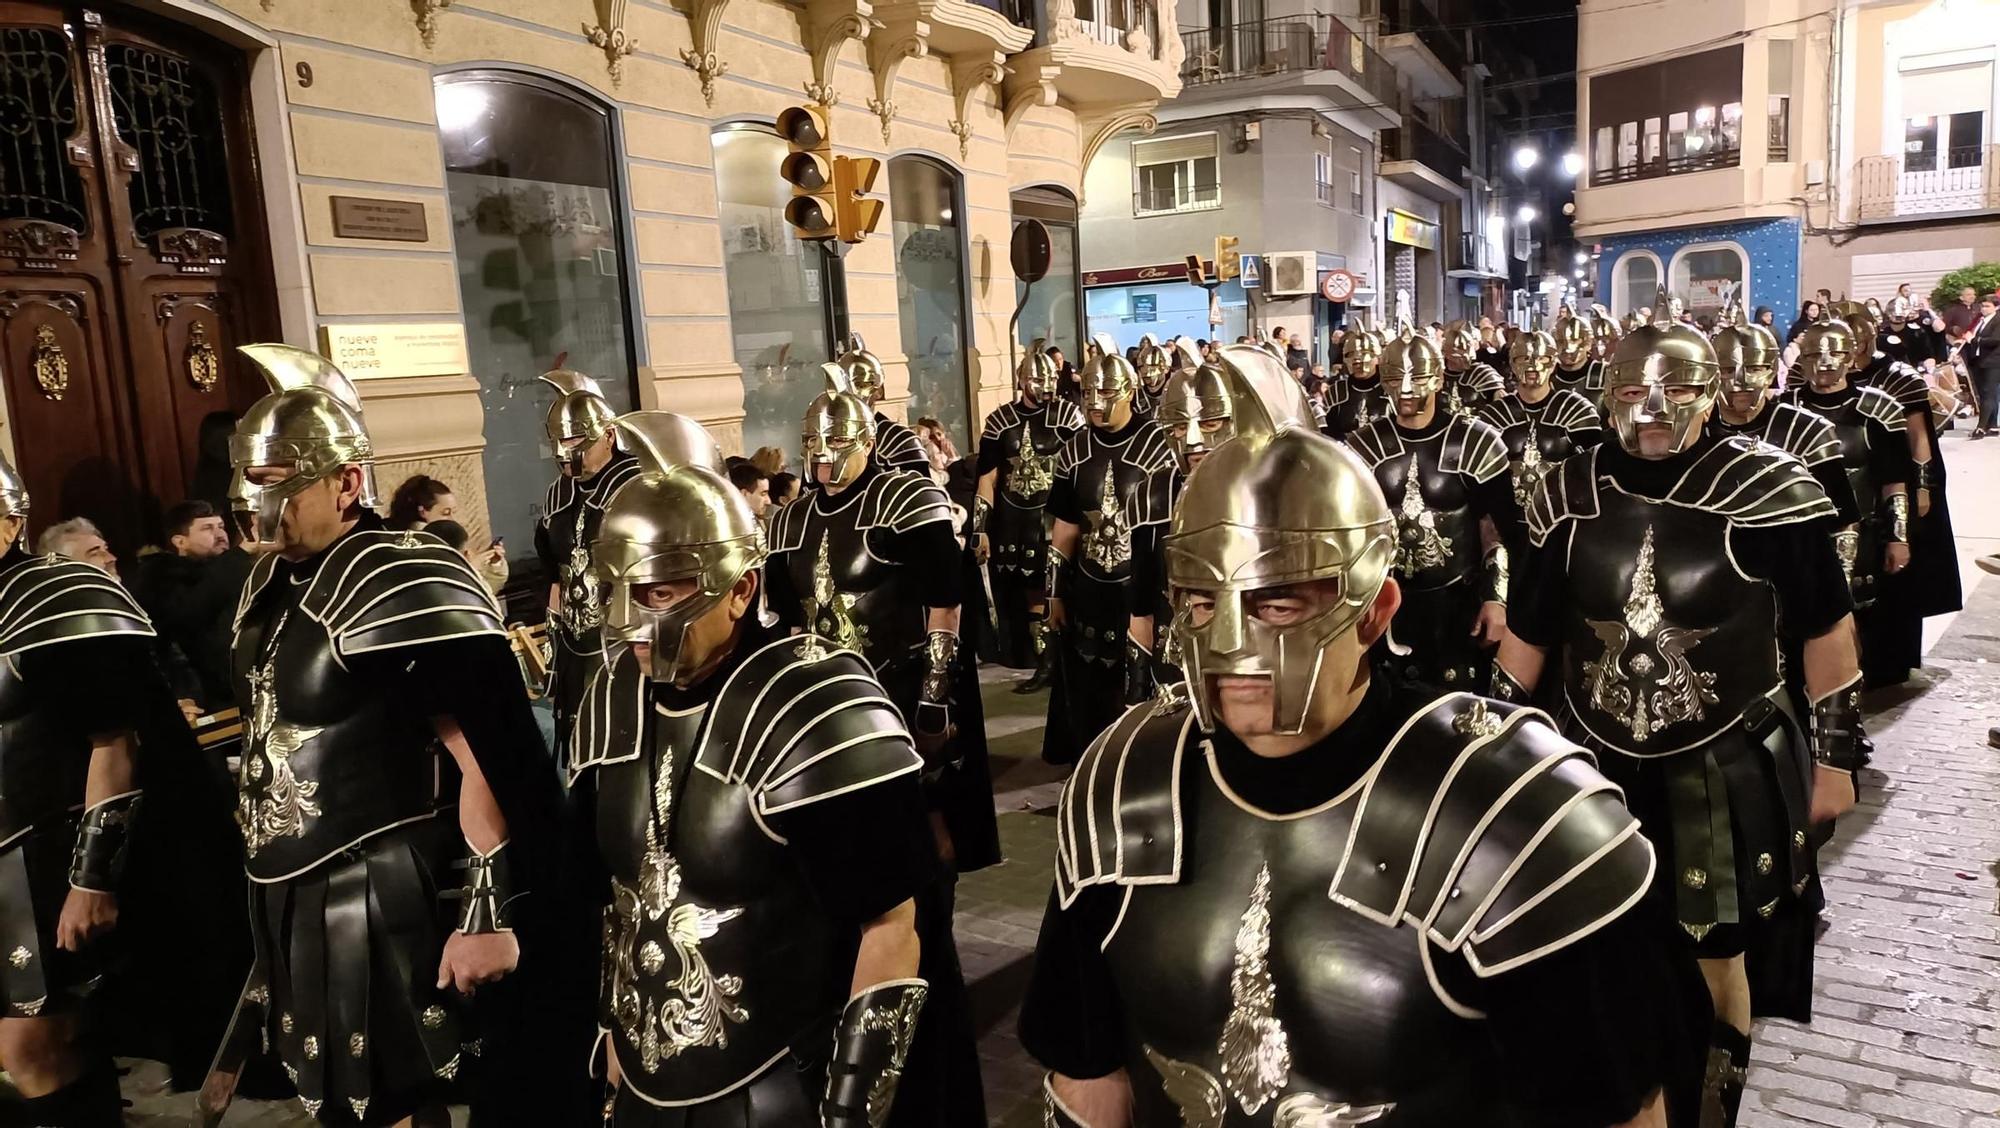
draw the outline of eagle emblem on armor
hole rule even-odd
[[[1528,509],[1534,492],[1554,465],[1544,460],[1531,429],[1520,459],[1514,463],[1512,470],[1512,481],[1515,499],[1524,512]]]
[[[1114,469],[1106,468],[1098,508],[1084,514],[1089,527],[1085,537],[1084,556],[1106,573],[1129,562],[1131,553],[1129,524],[1116,488]]]
[[[1009,467],[1007,486],[1007,493],[1024,503],[1045,494],[1052,488],[1054,473],[1053,460],[1041,454],[1035,445],[1033,424],[1023,424],[1019,453],[1008,459]]]
[[[1409,462],[1402,499],[1396,514],[1398,537],[1398,568],[1406,576],[1441,567],[1448,561],[1453,545],[1452,539],[1439,532],[1436,513],[1425,506],[1417,462],[1414,456]]]
[[[306,820],[322,814],[315,798],[319,783],[296,776],[289,758],[322,731],[278,720],[274,665],[269,662],[249,675],[251,694],[251,725],[249,750],[241,759],[237,816],[248,856],[255,857],[262,848],[283,837],[304,837]]]
[[[561,620],[572,638],[581,639],[602,626],[603,612],[587,545],[584,540],[587,506],[579,505],[569,558],[562,569],[563,589]]]
[[[1584,663],[1591,705],[1616,719],[1640,743],[1672,724],[1703,719],[1706,705],[1717,703],[1714,673],[1696,670],[1687,655],[1711,633],[1713,628],[1686,628],[1664,624],[1664,608],[1656,589],[1654,535],[1650,524],[1646,527],[1621,621],[1585,620],[1605,647],[1598,660]]]
[[[860,651],[867,633],[867,627],[856,620],[853,611],[856,598],[839,590],[833,579],[829,550],[830,535],[822,535],[812,571],[812,594],[806,602],[806,615],[811,633],[828,639],[840,648]]]

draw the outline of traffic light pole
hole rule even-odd
[[[821,249],[826,300],[825,309],[827,327],[830,334],[828,344],[830,353],[829,360],[836,360],[844,352],[851,329],[844,265],[848,245],[837,239],[813,240]]]

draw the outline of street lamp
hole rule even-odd
[[[1562,168],[1565,175],[1574,178],[1582,172],[1584,165],[1582,156],[1576,152],[1568,152],[1562,158]]]
[[[1515,149],[1512,155],[1512,161],[1517,170],[1524,173],[1532,169],[1539,162],[1539,151],[1532,147],[1524,145]]]
[[[1516,210],[1515,218],[1517,223],[1526,224],[1533,222],[1538,216],[1538,212],[1533,206],[1523,204]]]

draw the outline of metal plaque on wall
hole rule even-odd
[[[343,238],[409,242],[426,242],[429,238],[425,206],[422,201],[342,196],[330,196],[335,237]]]

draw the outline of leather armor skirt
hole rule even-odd
[[[1390,634],[1395,643],[1411,652],[1392,659],[1393,667],[1401,680],[1447,690],[1484,693],[1490,680],[1492,656],[1471,633],[1482,605],[1481,585],[1477,577],[1432,589],[1403,588],[1403,601],[1392,622]]]
[[[625,1087],[618,1092],[610,1122],[611,1128],[788,1128],[819,1123],[819,1104],[825,1081],[824,1065],[801,1061],[795,1053],[781,1058],[755,1078],[725,1095],[693,1105],[657,1106],[647,1102]]]
[[[246,1000],[245,1021],[257,1022],[299,1090],[302,1103],[324,1121],[370,1125],[389,1125],[440,1098],[479,1043],[462,1036],[460,1014],[451,996],[434,988],[442,947],[453,925],[438,897],[446,846],[457,838],[448,820],[439,816],[371,838],[298,877],[276,883],[252,883],[250,900],[257,961]]]
[[[95,981],[99,970],[94,952],[70,953],[56,947],[56,926],[69,891],[69,872],[78,826],[76,818],[63,818],[25,835],[0,852],[0,1018],[22,1018],[53,1015],[71,1007]]]
[[[1129,597],[1124,583],[1104,583],[1079,575],[1063,600],[1067,623],[1059,639],[1050,642],[1061,647],[1045,733],[1043,759],[1052,764],[1073,764],[1096,737],[1125,711],[1126,645],[1130,627]]]

